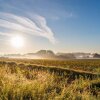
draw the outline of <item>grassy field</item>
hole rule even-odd
[[[86,60],[69,60],[65,61],[55,60],[39,60],[19,59],[14,59],[0,58],[0,100],[100,100],[100,60],[90,60],[92,59]]]

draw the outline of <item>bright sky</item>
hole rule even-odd
[[[0,0],[0,54],[3,53],[20,53],[35,52],[41,49],[48,49],[52,50],[56,52],[92,52],[92,53],[96,52],[100,53],[100,0]],[[20,39],[23,38],[23,46],[19,48],[15,48],[21,46],[20,44],[22,40]],[[11,43],[11,40],[13,40],[14,43]],[[20,37],[18,39],[16,35]],[[19,40],[16,43],[15,40]]]

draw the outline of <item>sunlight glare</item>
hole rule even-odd
[[[17,48],[21,48],[24,44],[24,42],[23,37],[19,36],[16,36],[11,38],[11,43],[13,47]]]

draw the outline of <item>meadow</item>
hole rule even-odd
[[[29,59],[14,59],[4,58],[0,58],[0,100],[100,100],[100,60],[98,59],[94,59],[68,60],[49,60],[39,59],[35,60]]]

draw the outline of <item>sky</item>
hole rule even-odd
[[[35,52],[42,49],[47,49],[52,50],[55,52],[85,52],[96,53],[94,52],[100,53],[100,4],[100,0],[0,0],[0,54],[15,53],[22,53]],[[16,36],[22,37],[24,42],[22,47],[18,48],[16,48],[12,45],[11,40],[15,38]],[[15,39],[17,42],[13,41],[12,41],[14,45],[20,44],[21,40],[19,42]]]

